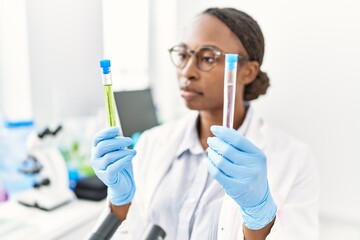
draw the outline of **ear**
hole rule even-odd
[[[239,76],[238,80],[244,85],[250,84],[253,80],[254,81],[259,71],[259,63],[256,61],[247,61],[240,65],[239,67],[238,76]]]

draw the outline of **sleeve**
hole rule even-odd
[[[275,223],[267,239],[272,240],[277,240],[281,239],[285,240],[289,239],[294,240],[317,240],[319,236],[318,203],[319,199],[319,182],[317,168],[315,161],[311,153],[308,149],[302,149],[304,150],[296,153],[297,154],[292,154],[292,158],[296,158],[289,162],[293,164],[297,162],[300,163],[293,177],[291,186],[289,187],[289,191],[285,200],[279,205]],[[285,177],[283,181],[288,180]]]
[[[148,153],[148,147],[147,134],[145,131],[140,137],[135,147],[137,153],[133,160],[133,164],[134,178],[136,187],[136,191],[132,202],[128,212],[126,220],[122,222],[122,223],[118,229],[113,235],[112,239],[130,239],[132,240],[141,239],[142,235],[145,230],[148,223],[147,215],[147,211],[145,207],[144,198],[143,194],[144,182],[143,178],[146,165],[143,160]]]

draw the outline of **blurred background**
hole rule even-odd
[[[217,6],[236,7],[248,13],[257,20],[265,36],[266,50],[262,69],[270,76],[271,84],[267,94],[255,101],[254,105],[272,125],[287,132],[310,145],[317,159],[321,186],[320,217],[322,240],[343,239],[360,239],[360,190],[357,186],[360,182],[360,159],[357,153],[360,133],[360,78],[358,72],[360,68],[360,27],[359,2],[354,0],[270,0],[175,0],[171,1],[147,0],[118,1],[113,0],[0,0],[0,116],[2,127],[0,134],[0,157],[8,146],[6,122],[33,122],[36,128],[61,123],[64,127],[63,135],[58,144],[64,156],[70,161],[76,158],[87,162],[91,137],[96,131],[104,126],[104,103],[99,60],[105,58],[111,59],[115,91],[129,91],[143,89],[151,89],[157,120],[161,123],[177,118],[186,112],[179,94],[174,68],[170,61],[167,50],[178,42],[183,27],[197,14],[208,7]]]

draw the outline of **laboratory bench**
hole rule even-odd
[[[46,211],[31,207],[27,207],[18,203],[16,198],[8,201],[0,203],[0,239],[5,240],[15,240],[19,239],[26,240],[45,240],[84,239],[89,235],[102,211],[103,211],[106,205],[106,200],[97,201],[93,201],[77,199],[58,208],[50,211]]]

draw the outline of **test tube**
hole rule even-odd
[[[225,61],[224,82],[224,86],[223,119],[223,126],[230,128],[233,128],[234,114],[235,101],[236,83],[237,64],[238,60],[238,54],[225,54]]]
[[[119,126],[120,126],[119,119],[118,120],[117,110],[115,102],[114,97],[112,86],[111,65],[110,60],[105,59],[100,61],[100,66],[102,69],[102,81],[104,88],[105,101],[106,113],[107,116],[106,121],[108,127]]]

